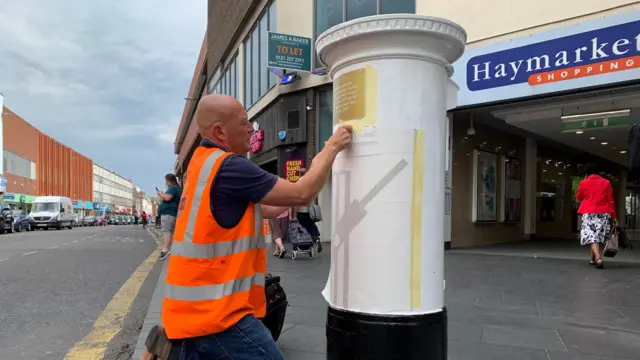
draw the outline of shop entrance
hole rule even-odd
[[[625,222],[627,230],[627,234],[631,240],[640,240],[640,187],[635,185],[627,187],[627,193],[625,199],[625,205],[626,215]]]
[[[269,161],[259,165],[262,169],[272,174],[277,175],[278,175],[277,159],[276,159]]]
[[[640,122],[640,91],[635,87],[590,92],[454,112],[453,163],[452,247],[464,247],[503,242],[538,239],[566,239],[575,245],[581,224],[576,196],[579,183],[585,178],[584,165],[597,162],[602,173],[612,184],[618,217],[622,225],[626,226],[632,239],[640,240],[640,184],[627,183],[627,143],[630,126]],[[482,177],[486,173],[493,176]]]
[[[637,207],[633,208],[632,204],[637,204],[640,199],[637,195],[640,191],[629,191],[626,179],[627,159],[627,143],[630,127],[640,121],[640,97],[637,92],[629,89],[622,89],[568,96],[560,98],[532,101],[525,106],[511,106],[493,110],[492,115],[503,120],[507,125],[519,128],[537,138],[538,188],[536,208],[538,212],[538,234],[551,236],[556,235],[561,237],[578,236],[581,223],[577,211],[579,204],[576,200],[577,186],[584,177],[583,166],[587,163],[597,163],[602,171],[602,175],[610,180],[613,187],[617,213],[621,219],[621,223],[631,229],[637,229],[640,225]],[[570,216],[569,222],[562,216]],[[569,226],[570,233],[565,232]]]

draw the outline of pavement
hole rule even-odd
[[[449,313],[448,350],[450,360],[628,360],[640,358],[640,263],[631,261],[635,254],[625,253],[620,256],[621,261],[606,261],[604,270],[597,270],[588,265],[584,249],[566,244],[557,246],[557,252],[549,251],[550,243],[541,242],[534,245],[526,243],[447,251],[445,255],[445,275],[446,279],[445,302]],[[281,277],[290,302],[284,329],[278,343],[288,360],[324,360],[326,351],[325,323],[327,305],[320,293],[326,283],[330,260],[329,248],[314,259],[301,258],[296,260],[268,258],[268,267],[270,272]],[[148,330],[154,325],[160,323],[160,308],[164,276],[161,274],[133,359],[138,359]]]
[[[135,342],[154,288],[159,269],[145,294],[144,288],[129,280],[157,248],[156,240],[145,230],[140,227],[128,226],[109,226],[104,227],[82,227],[69,230],[43,230],[0,235],[0,350],[2,359],[18,360],[61,359],[84,338],[95,331],[95,322],[111,309],[119,307],[120,314],[100,329],[101,345],[96,342],[87,346],[101,346],[100,353],[106,353],[108,359],[122,359],[122,349],[131,348],[125,358],[130,358]],[[129,283],[129,289],[135,290],[121,296],[116,296],[123,285]],[[139,309],[132,314],[122,317],[130,309]],[[153,269],[154,264],[147,261],[147,269]],[[147,273],[138,275],[146,277]]]

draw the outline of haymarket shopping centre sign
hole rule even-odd
[[[455,65],[454,80],[460,87],[458,106],[465,106],[500,101],[632,80],[640,78],[640,10],[628,13],[604,18],[508,41],[485,46],[471,47]]]

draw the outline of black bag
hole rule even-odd
[[[284,324],[288,303],[285,291],[280,284],[280,276],[271,276],[271,274],[266,274],[265,287],[265,292],[267,304],[266,314],[262,320],[262,322],[270,331],[274,340],[277,341],[281,333]]]
[[[618,226],[616,230],[617,230],[618,236],[618,244],[620,249],[631,250],[633,250],[633,246],[627,235],[625,230],[622,227]]]

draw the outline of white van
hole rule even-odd
[[[72,203],[71,199],[67,197],[51,196],[43,196],[39,197],[36,197],[33,203],[29,217],[32,229],[40,228],[45,229],[54,228],[61,229],[65,227],[69,229],[73,229],[74,215],[72,208]]]

